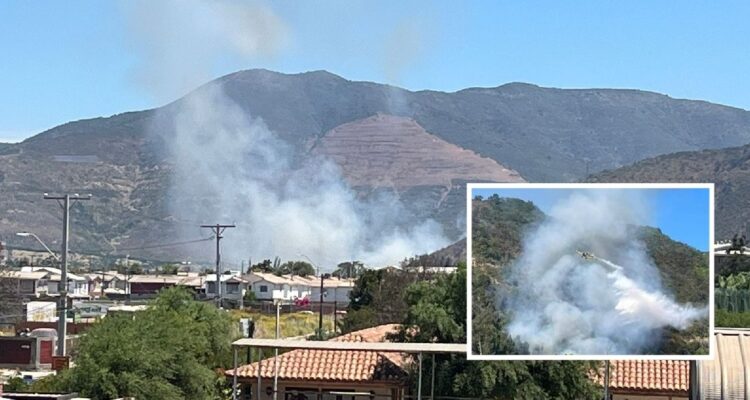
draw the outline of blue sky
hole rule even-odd
[[[679,98],[700,99],[750,109],[750,23],[750,1],[663,1],[641,0],[617,1],[479,1],[471,2],[338,0],[334,1],[254,3],[269,9],[283,27],[284,41],[273,53],[241,58],[218,49],[211,53],[207,71],[189,85],[242,69],[261,67],[290,73],[325,69],[350,79],[385,82],[413,89],[432,89],[450,91],[473,86],[494,86],[515,81],[565,88],[598,87],[635,88],[660,92]],[[138,79],[139,69],[151,59],[142,49],[131,16],[135,8],[157,21],[176,13],[160,2],[113,2],[72,0],[67,2],[7,0],[0,3],[0,50],[0,141],[19,140],[66,121],[155,107],[175,98],[180,92],[156,95]],[[193,34],[179,34],[173,40],[202,37],[200,24],[179,23],[177,29],[197,29]],[[199,57],[178,57],[188,67]],[[183,2],[181,8],[192,6]]]
[[[709,189],[690,189],[623,189],[634,192],[645,198],[650,209],[650,220],[648,225],[660,228],[667,235],[673,239],[687,244],[702,251],[707,251],[709,242]],[[502,197],[517,198],[532,202],[545,213],[549,212],[557,203],[566,199],[573,193],[581,189],[473,189],[472,196],[488,197],[496,193]],[[589,190],[624,190],[622,189],[585,189]]]

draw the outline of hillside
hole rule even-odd
[[[177,113],[180,107],[218,84],[246,115],[262,119],[269,129],[291,145],[295,165],[304,165],[305,158],[320,153],[339,162],[345,179],[354,185],[359,197],[376,196],[383,191],[394,191],[415,218],[437,218],[451,238],[459,240],[464,224],[465,181],[476,180],[574,181],[589,172],[621,166],[651,156],[685,150],[726,147],[750,142],[750,112],[698,101],[678,100],[647,91],[602,89],[562,90],[515,83],[491,88],[471,88],[456,92],[410,91],[382,84],[350,81],[325,71],[286,75],[264,70],[249,70],[227,75],[159,109],[132,112],[62,124],[18,144],[0,146],[0,236],[24,247],[38,247],[34,241],[14,238],[15,231],[34,231],[51,246],[59,243],[60,214],[56,204],[41,199],[44,192],[94,193],[95,201],[74,207],[71,249],[80,251],[115,252],[139,256],[180,258],[185,255],[182,247],[141,249],[150,245],[178,240],[178,232],[206,221],[179,220],[169,211],[167,198],[174,162],[164,135],[160,135],[165,120]],[[198,251],[210,257],[211,247],[207,244]],[[189,240],[203,235],[196,228]]]
[[[475,153],[447,142],[428,133],[418,123],[408,118],[379,114],[374,116],[341,125],[328,132],[312,145],[311,152],[327,157],[339,165],[349,184],[356,187],[367,186],[374,188],[385,187],[443,186],[449,188],[456,179],[492,182],[524,182],[517,172],[508,169],[491,159],[481,157]]]
[[[750,145],[738,147],[671,154],[644,160],[625,167],[601,172],[587,178],[587,182],[680,182],[715,183],[715,235],[717,240],[727,240],[739,232],[748,232],[747,222],[750,218],[750,211],[746,206],[746,199],[750,197]]]

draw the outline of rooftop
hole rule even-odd
[[[404,353],[411,353],[423,351],[454,352],[465,352],[465,344],[411,343],[387,343],[387,334],[398,330],[398,325],[388,324],[353,332],[324,342],[309,341],[261,339],[242,339],[235,342],[234,346],[249,346],[265,348],[279,347],[296,349],[278,356],[279,366],[279,378],[289,380],[351,382],[374,381],[399,381],[406,377],[405,369],[408,359]],[[238,367],[236,375],[240,378],[257,378],[259,372],[263,379],[274,377],[273,363],[274,359],[270,359]],[[229,370],[226,374],[233,377],[234,370]]]
[[[610,388],[622,391],[643,392],[642,391],[687,394],[689,386],[689,361],[655,360],[615,360],[610,362]],[[598,377],[598,383],[603,384],[603,376]]]

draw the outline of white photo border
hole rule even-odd
[[[714,286],[714,215],[715,187],[714,183],[467,183],[466,190],[467,257],[466,261],[467,275],[467,319],[466,323],[467,345],[466,352],[468,360],[486,360],[490,361],[513,360],[675,360],[704,361],[713,360],[715,355]],[[472,353],[472,237],[472,194],[475,189],[625,189],[709,189],[709,241],[708,245],[709,263],[709,354],[705,355],[567,355],[530,354],[526,355],[489,355]]]

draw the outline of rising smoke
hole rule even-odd
[[[371,266],[392,264],[406,257],[435,250],[448,244],[439,225],[431,220],[405,224],[409,216],[395,196],[383,195],[363,201],[348,187],[335,164],[322,158],[309,156],[299,157],[297,150],[280,139],[259,118],[248,115],[224,92],[223,83],[216,82],[202,87],[183,99],[159,110],[153,130],[166,144],[174,169],[168,201],[171,213],[179,219],[209,223],[237,223],[222,245],[225,260],[260,259],[278,256],[285,260],[309,258],[325,269],[347,260],[360,260]],[[206,80],[222,58],[249,62],[270,57],[279,52],[288,38],[287,24],[263,1],[226,1],[204,2],[203,1],[126,2],[134,48],[142,55],[135,73],[156,98],[172,98]],[[196,237],[196,228],[188,229],[183,236]]]
[[[402,205],[393,197],[383,196],[367,201],[358,199],[345,182],[335,164],[323,158],[308,156],[301,165],[294,165],[295,150],[272,133],[261,120],[251,118],[225,94],[218,82],[193,93],[170,112],[166,131],[174,165],[174,179],[170,194],[173,212],[179,217],[212,221],[236,221],[238,227],[231,232],[232,241],[225,241],[225,253],[236,260],[246,257],[270,257],[279,256],[283,259],[300,259],[303,254],[326,268],[346,260],[360,260],[371,266],[390,265],[408,256],[432,251],[448,244],[437,222],[429,220],[404,229],[401,223],[407,219]]]
[[[517,342],[526,343],[531,354],[640,354],[657,343],[660,330],[665,327],[684,329],[697,319],[707,316],[707,309],[678,304],[662,288],[658,270],[648,255],[645,246],[637,237],[634,227],[648,222],[648,202],[638,195],[611,190],[592,193],[577,192],[555,206],[546,220],[526,237],[524,254],[511,266],[508,279],[517,285],[502,305],[511,317],[507,331]],[[575,255],[578,249],[593,252],[599,259],[587,260]]]

